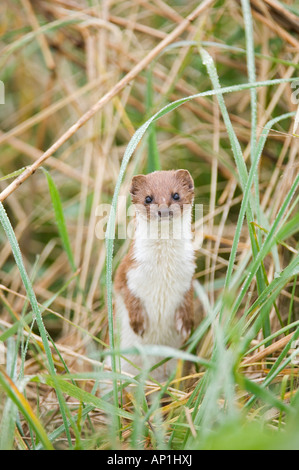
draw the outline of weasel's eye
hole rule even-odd
[[[173,199],[175,200],[179,200],[180,198],[179,194],[178,193],[174,193],[172,196]]]
[[[147,196],[145,199],[145,203],[148,204],[150,204],[152,202],[153,198],[151,196]]]

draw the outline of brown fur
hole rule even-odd
[[[185,297],[182,303],[176,312],[175,318],[177,331],[186,339],[188,338],[194,325],[194,316],[193,293],[193,285],[185,295]]]
[[[133,245],[131,245],[130,249],[127,255],[124,257],[117,270],[115,277],[114,285],[115,291],[119,291],[122,295],[127,309],[129,313],[130,323],[131,327],[136,334],[143,335],[146,326],[145,321],[145,313],[141,302],[138,298],[133,295],[128,287],[127,282],[127,277],[126,277],[128,270],[134,266],[135,262],[132,256],[132,251]]]

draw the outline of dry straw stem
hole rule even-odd
[[[259,11],[252,10],[254,16],[260,21],[272,30],[276,35],[281,37],[285,41],[296,48],[298,51],[299,45],[298,40],[275,21],[274,22],[271,14],[270,14],[266,5],[259,0],[252,3]],[[264,2],[267,3],[278,12],[280,18],[285,18],[289,27],[289,24],[293,25],[295,15],[292,15],[287,9],[280,5],[275,1],[268,1]],[[299,18],[295,17],[296,21],[296,26],[298,29],[298,19]]]
[[[44,35],[42,33],[41,35],[37,36],[40,46],[42,52],[47,66],[50,70],[54,70],[55,66],[55,62],[52,55],[46,39]],[[39,24],[31,4],[29,0],[22,0],[22,3],[24,7],[28,14],[29,20],[31,24],[34,31],[38,31],[39,28]]]
[[[243,366],[259,362],[260,360],[276,352],[281,350],[290,340],[294,335],[294,333],[291,333],[286,336],[275,342],[252,356],[248,357],[243,361],[241,365]]]
[[[84,177],[81,173],[64,162],[56,159],[52,157],[50,157],[47,162],[48,166],[55,169],[66,175],[68,177],[78,181],[88,183],[92,188],[94,185],[94,180],[90,177]],[[37,148],[13,136],[8,138],[9,144],[17,150],[23,153],[23,154],[36,161],[44,154]],[[0,137],[5,134],[1,131],[0,132]]]
[[[54,153],[90,119],[133,80],[147,65],[151,63],[154,58],[168,45],[178,37],[188,26],[191,22],[195,19],[213,3],[213,0],[205,0],[189,15],[166,37],[154,48],[150,51],[148,55],[143,59],[130,71],[110,90],[93,106],[74,124],[42,155],[18,177],[0,193],[0,201],[2,202],[24,182],[29,177]],[[0,144],[5,138],[0,139]]]

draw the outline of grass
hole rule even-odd
[[[213,449],[298,449],[299,388],[298,383],[299,291],[298,138],[293,129],[297,108],[292,95],[298,67],[298,11],[286,2],[280,2],[278,19],[275,3],[222,1],[188,2],[85,2],[17,0],[2,2],[1,79],[5,86],[5,104],[0,105],[1,132],[0,223],[0,449],[9,449]],[[182,352],[164,347],[160,354],[178,358],[178,368],[164,385],[150,381],[146,369],[134,378],[118,372],[119,349],[113,326],[113,276],[118,263],[128,248],[129,240],[117,237],[122,227],[118,215],[124,213],[132,175],[157,169],[187,168],[195,179],[196,203],[203,203],[203,244],[197,255],[194,301],[198,324]],[[111,204],[114,210],[100,221],[97,209],[100,204]],[[102,365],[106,354],[112,354],[112,372]],[[188,360],[193,365],[186,376],[182,363]],[[113,391],[102,390],[104,381],[113,383]],[[155,347],[147,347],[139,354],[155,354]],[[97,237],[103,222],[107,236]]]

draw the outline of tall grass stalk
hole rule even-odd
[[[53,377],[55,382],[56,373],[48,339],[48,335],[43,322],[42,317],[36,298],[33,288],[24,266],[20,249],[12,227],[2,203],[0,203],[0,221],[3,228],[10,243],[12,252],[14,256],[16,264],[18,267],[20,274],[34,313],[34,320],[36,321],[42,340],[48,363],[49,372]],[[58,386],[55,388],[60,406],[61,413],[64,423],[66,432],[70,446],[71,446],[71,438],[66,422],[65,406],[63,397]],[[6,384],[5,380],[3,380],[3,384]]]

